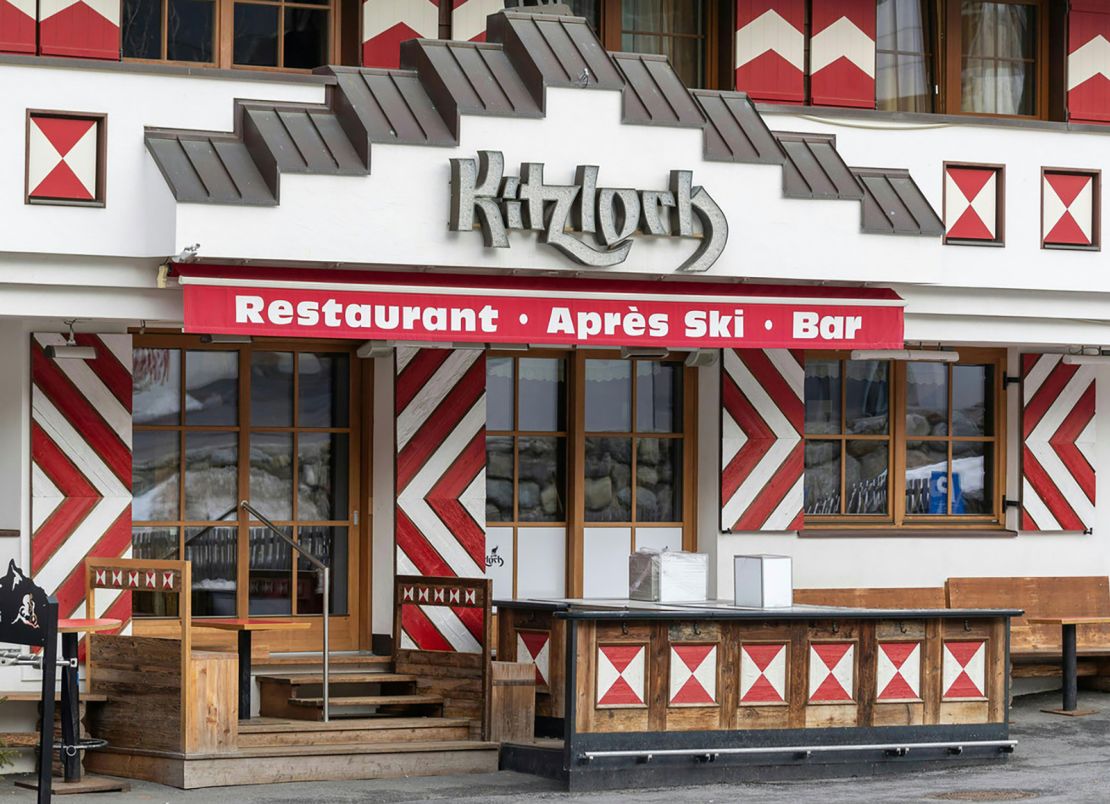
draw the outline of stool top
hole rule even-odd
[[[122,621],[118,619],[104,618],[93,619],[83,618],[76,619],[59,619],[58,624],[58,633],[98,632],[113,630],[122,626]]]

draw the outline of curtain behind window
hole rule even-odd
[[[962,50],[961,111],[1013,115],[1029,115],[1034,113],[1035,39],[1035,7],[1025,5],[964,1],[962,7]]]

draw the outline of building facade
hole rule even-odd
[[[728,597],[735,553],[790,554],[798,587],[936,587],[952,576],[1107,574],[1110,513],[1097,469],[1110,449],[1094,436],[1104,418],[1110,287],[1101,250],[1101,184],[1110,118],[1110,2],[664,2],[582,0],[565,9],[404,0],[323,3],[135,2],[30,6],[0,1],[0,282],[5,546],[72,615],[83,607],[85,556],[191,557],[195,615],[319,617],[323,600],[316,576],[237,505],[246,500],[333,567],[333,649],[370,649],[390,638],[459,651],[474,647],[467,617],[430,611],[391,634],[394,574],[492,576],[495,597],[623,597],[629,553],[643,546],[709,552],[712,593]],[[170,597],[147,591],[133,599],[97,598],[139,633],[164,633]],[[271,637],[269,650],[315,650],[317,629]]]

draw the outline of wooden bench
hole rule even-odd
[[[1011,627],[1010,655],[1013,677],[1054,677],[1060,675],[1062,654],[1061,631],[1058,626],[1027,623],[1025,617],[1082,616],[1110,616],[1110,580],[1105,576],[1054,577],[949,578],[946,584],[946,599],[950,608],[1012,608],[1024,610],[1025,616],[1014,618]],[[1081,625],[1077,628],[1078,672],[1080,677],[1110,677],[1110,625]]]
[[[908,588],[853,588],[831,589],[794,589],[794,604],[836,606],[841,607],[887,609],[893,608],[910,609],[941,609],[946,608],[945,588],[941,587],[912,587]]]

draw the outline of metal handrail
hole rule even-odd
[[[322,653],[323,665],[323,721],[328,723],[330,707],[329,695],[330,643],[329,633],[330,595],[330,569],[324,562],[295,542],[248,502],[244,500],[237,506],[251,515],[275,535],[287,544],[309,563],[322,572],[323,578],[323,649]]]

